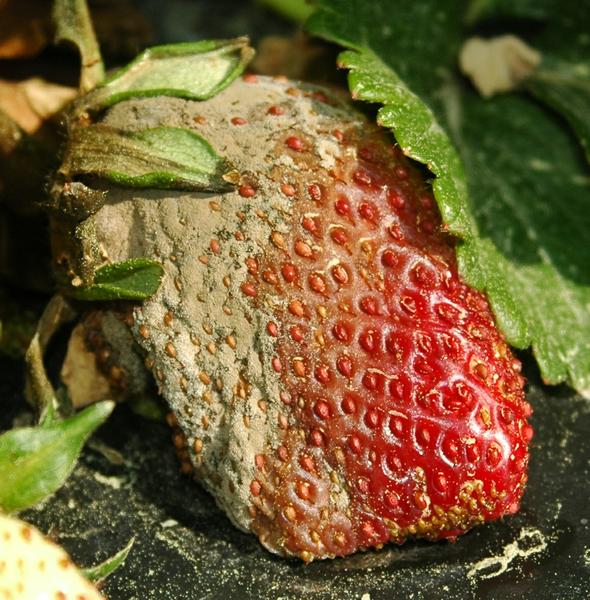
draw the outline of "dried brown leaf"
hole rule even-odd
[[[10,116],[23,130],[30,134],[36,132],[48,120],[61,110],[65,105],[76,97],[77,89],[52,83],[39,78],[32,78],[19,82],[15,82],[0,80],[0,109]]]

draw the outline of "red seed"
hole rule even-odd
[[[354,401],[350,396],[346,396],[342,401],[341,406],[344,413],[349,414],[354,414],[356,411],[356,405]]]
[[[295,187],[292,184],[284,183],[281,186],[281,190],[284,195],[288,197],[291,197],[295,195],[296,191]]]
[[[308,232],[313,234],[317,233],[318,229],[316,221],[313,217],[308,216],[304,216],[301,221],[303,228],[307,230]]]
[[[372,183],[372,177],[368,172],[363,169],[357,169],[353,174],[353,180],[358,184],[362,186],[369,187]]]
[[[301,467],[306,471],[310,473],[314,473],[316,469],[314,460],[311,456],[303,455],[300,460]]]
[[[320,383],[325,384],[329,383],[330,379],[330,372],[327,366],[323,365],[316,366],[316,368],[314,373],[315,377]]]
[[[239,187],[238,190],[239,195],[245,198],[249,198],[254,196],[256,193],[256,189],[252,186],[248,184],[244,184]]]
[[[344,355],[337,358],[336,364],[338,371],[344,376],[348,378],[351,376],[353,366],[350,357]]]
[[[359,206],[359,213],[362,218],[369,221],[375,221],[377,216],[377,211],[376,207],[372,204],[367,202],[362,202]]]
[[[309,244],[302,240],[295,241],[294,251],[300,256],[304,258],[311,258],[313,255],[313,251]]]
[[[376,351],[378,347],[379,343],[379,335],[377,331],[370,329],[366,329],[359,337],[359,342],[362,348],[366,351],[372,353]]]
[[[366,495],[369,491],[369,482],[367,478],[363,477],[362,477],[358,479],[357,486],[360,492]]]
[[[379,312],[379,308],[376,298],[367,296],[360,300],[360,307],[363,312],[369,315],[377,315]]]
[[[234,125],[243,125],[247,123],[247,121],[243,118],[239,117],[235,117],[231,119],[231,123]]]
[[[400,301],[401,306],[404,311],[410,314],[415,314],[417,309],[415,300],[409,296],[403,296]]]
[[[282,275],[286,282],[292,283],[296,280],[297,276],[297,271],[294,265],[290,263],[287,263],[282,266],[281,271]]]
[[[499,463],[502,456],[501,449],[496,443],[492,443],[489,447],[486,454],[487,461],[492,468],[496,467]]]
[[[377,374],[373,372],[367,371],[363,376],[362,382],[365,388],[371,391],[375,391],[377,388],[379,383]]]
[[[392,250],[388,249],[383,252],[381,259],[382,264],[387,267],[391,268],[396,266],[398,261],[397,254]]]
[[[266,270],[262,273],[262,277],[265,282],[270,284],[275,285],[278,283],[278,279],[276,275],[273,271],[269,269],[264,269]]]
[[[299,343],[303,340],[303,333],[300,327],[296,326],[292,326],[289,331],[290,331],[291,338],[295,341]]]
[[[256,497],[260,495],[261,491],[261,485],[259,481],[255,480],[253,480],[250,485],[250,491],[252,495]]]
[[[258,261],[254,258],[250,257],[246,259],[245,263],[247,267],[248,271],[251,275],[256,275],[258,272],[259,266]]]
[[[296,488],[296,492],[299,497],[304,500],[309,500],[311,496],[311,486],[309,482],[303,481],[298,481]]]
[[[311,289],[316,292],[322,294],[326,291],[326,284],[322,276],[314,273],[309,276],[308,281]]]
[[[338,340],[342,342],[348,342],[350,339],[350,334],[347,326],[341,322],[334,325],[332,330],[334,337]]]
[[[333,241],[340,245],[345,245],[348,241],[348,236],[346,232],[342,227],[336,227],[331,230],[330,235]]]
[[[338,264],[331,268],[333,269],[331,271],[333,277],[338,283],[342,285],[346,284],[349,280],[349,276],[348,272],[345,267],[340,264]]]
[[[375,429],[379,424],[379,413],[373,409],[369,409],[365,416],[365,424],[372,429]]]
[[[324,442],[324,436],[322,432],[318,430],[312,430],[310,434],[310,440],[311,444],[317,447],[323,446]]]
[[[304,142],[297,136],[289,136],[285,142],[286,146],[295,151],[300,152],[304,151]]]
[[[343,216],[347,216],[350,212],[350,203],[348,198],[344,195],[340,195],[335,202],[334,206],[337,213]]]
[[[315,184],[311,184],[308,188],[308,192],[310,196],[314,201],[318,201],[321,200],[322,196],[322,191],[319,185]]]
[[[314,413],[321,419],[325,419],[329,418],[330,414],[330,408],[327,402],[323,400],[316,401],[314,408]]]
[[[360,439],[357,435],[354,434],[349,437],[348,442],[350,449],[354,452],[358,454],[362,451],[362,445]]]
[[[428,504],[424,495],[422,492],[416,492],[413,497],[414,503],[418,509],[423,510],[427,508]]]
[[[282,107],[277,105],[274,105],[268,108],[268,114],[275,116],[279,116],[284,114],[284,111]]]
[[[394,209],[402,209],[405,207],[406,201],[404,194],[399,189],[393,188],[388,191],[387,196],[389,202]]]
[[[444,493],[448,490],[448,481],[444,474],[440,473],[439,473],[435,475],[434,482],[436,488],[440,491]]]
[[[247,296],[251,297],[255,297],[257,296],[257,292],[256,288],[252,283],[246,282],[241,285],[241,291]]]
[[[386,504],[391,508],[397,508],[399,504],[399,495],[392,491],[386,491],[384,495],[384,499]]]

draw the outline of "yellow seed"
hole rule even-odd
[[[283,235],[276,231],[273,231],[271,235],[271,241],[276,247],[280,249],[284,249],[285,247],[285,241]]]

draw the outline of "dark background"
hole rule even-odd
[[[260,547],[255,538],[237,531],[205,492],[180,473],[167,426],[142,419],[123,405],[89,442],[70,480],[51,500],[23,515],[61,543],[80,565],[88,566],[108,557],[135,537],[134,546],[124,566],[106,581],[102,590],[110,600],[193,599],[299,599],[314,600],[443,599],[581,599],[590,598],[590,488],[589,484],[590,434],[590,403],[564,386],[548,388],[541,384],[533,361],[524,354],[529,400],[535,409],[530,480],[519,515],[477,528],[453,543],[410,542],[401,547],[392,546],[342,559],[304,564],[274,557]],[[146,43],[182,41],[207,37],[231,37],[248,33],[257,45],[267,34],[291,36],[293,27],[255,4],[244,1],[145,0],[138,5],[143,23],[119,21],[111,27],[110,41],[104,41],[113,63]],[[22,394],[22,364],[16,361],[0,359],[0,430],[7,428],[26,410]],[[62,51],[49,51],[44,60],[54,68],[73,59]],[[64,341],[51,349],[49,360],[58,365]],[[14,73],[24,65],[10,66]]]

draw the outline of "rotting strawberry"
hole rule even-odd
[[[235,166],[235,191],[219,194],[127,190],[110,187],[104,206],[76,228],[77,254],[108,262],[146,256],[160,259],[166,273],[159,291],[125,318],[186,441],[176,438],[185,461],[237,526],[256,533],[269,550],[309,561],[418,537],[434,540],[454,537],[478,523],[516,512],[524,489],[531,431],[519,363],[497,330],[485,297],[458,279],[454,240],[444,231],[427,177],[406,158],[390,137],[328,91],[247,75],[210,100],[198,103],[169,97],[122,102],[107,111],[103,123],[128,131],[164,125],[194,129]],[[59,247],[57,267],[75,278],[67,248]],[[118,343],[103,329],[107,345]]]

